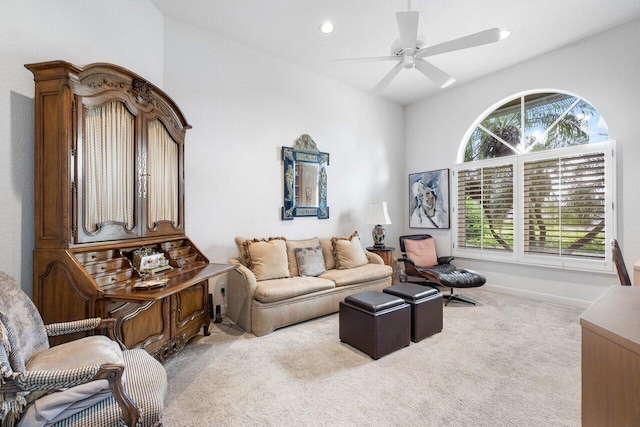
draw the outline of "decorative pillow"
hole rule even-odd
[[[315,246],[317,247],[297,248],[295,250],[295,257],[297,262],[297,266],[300,276],[317,276],[325,272],[326,270],[321,246]]]
[[[243,252],[244,261],[247,266],[254,274],[257,281],[272,279],[290,277],[285,240],[282,236],[265,240],[256,239],[243,241]]]
[[[332,238],[332,242],[334,251],[337,269],[347,269],[357,267],[368,263],[368,259],[362,248],[362,246],[356,230],[351,236],[345,237],[336,237]]]
[[[437,265],[438,263],[435,245],[435,240],[431,238],[420,240],[405,239],[404,242],[407,257],[415,262],[416,266],[423,267],[432,267]]]
[[[331,270],[336,268],[335,262],[335,258],[333,249],[333,245],[331,239],[320,239],[320,244],[322,248],[325,265],[327,270]]]
[[[248,240],[252,240],[245,237],[240,236],[236,236],[234,240],[236,244],[238,251],[239,256],[238,257],[239,260],[242,265],[246,266],[244,255],[245,255],[245,251],[243,243]]]
[[[314,248],[320,245],[319,239],[316,236],[315,238],[304,240],[287,240],[286,242],[288,262],[290,274],[292,276],[299,276],[299,266],[296,258],[295,249],[300,248]]]

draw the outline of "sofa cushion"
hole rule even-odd
[[[295,249],[300,248],[316,247],[320,245],[319,239],[316,237],[304,240],[287,240],[286,243],[288,262],[290,276],[299,276],[298,265],[295,253]]]
[[[390,266],[378,264],[368,264],[348,269],[337,269],[329,270],[317,277],[324,279],[330,280],[335,283],[336,287],[344,286],[359,283],[363,283],[384,278],[389,277],[393,274],[392,268]]]
[[[300,248],[295,248],[295,256],[298,267],[299,275],[302,276],[318,276],[326,271],[322,252],[322,248],[319,245],[314,247]]]
[[[106,364],[115,364],[124,365],[122,351],[118,344],[105,336],[99,335],[83,338],[54,346],[31,357],[26,366],[27,371],[43,371],[70,370],[79,369],[85,366],[93,364],[99,365]],[[82,350],[90,347],[92,350],[90,353]]]
[[[336,237],[332,238],[333,247],[336,261],[336,269],[348,269],[364,265],[368,263],[368,259],[365,254],[360,241],[357,231],[347,237]]]
[[[432,267],[438,264],[435,245],[435,240],[431,238],[419,240],[405,239],[404,243],[407,257],[414,261],[415,265],[421,267]]]
[[[283,279],[275,279],[258,282],[254,298],[259,301],[265,303],[280,301],[299,296],[319,291],[331,289],[335,288],[335,283],[329,280],[317,277],[294,277]]]
[[[247,240],[243,242],[244,255],[243,255],[245,263],[252,271],[256,277],[256,281],[290,277],[285,240],[284,238],[270,238],[267,240],[258,240],[260,239]]]

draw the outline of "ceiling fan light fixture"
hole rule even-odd
[[[333,33],[335,28],[334,27],[333,23],[329,21],[325,22],[320,26],[320,31],[325,34],[329,34]]]
[[[499,34],[500,34],[500,40],[506,39],[507,38],[511,35],[511,31],[507,29],[503,29],[505,30],[501,30]]]
[[[409,69],[414,67],[415,63],[415,57],[413,56],[409,56],[405,55],[402,60],[402,64],[405,69]]]

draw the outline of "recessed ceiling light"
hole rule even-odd
[[[501,31],[500,32],[500,40],[505,39],[511,35],[511,31],[506,29]]]
[[[329,34],[333,32],[334,30],[334,26],[331,22],[327,21],[328,22],[323,23],[320,28],[320,31],[325,34]]]

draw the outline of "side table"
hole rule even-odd
[[[395,285],[395,261],[394,256],[395,248],[393,247],[386,246],[381,248],[373,247],[366,247],[367,251],[374,253],[378,255],[382,258],[384,263],[392,268],[392,285]]]

